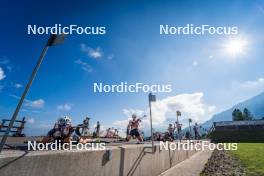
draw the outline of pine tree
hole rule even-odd
[[[243,112],[242,114],[241,110],[237,109],[233,109],[235,110],[232,112],[233,121],[239,121],[244,120],[243,116]]]
[[[253,118],[253,117],[250,111],[246,108],[244,108],[243,113],[243,119],[246,120],[252,120]]]

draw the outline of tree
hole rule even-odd
[[[244,120],[243,115],[243,114],[240,109],[234,109],[234,112],[233,110],[232,115],[233,121],[239,121]]]
[[[246,120],[252,120],[253,118],[253,117],[250,111],[246,108],[244,108],[243,113],[243,119]]]
[[[236,113],[237,109],[234,109],[232,113],[232,120],[235,121],[237,120],[236,115]]]

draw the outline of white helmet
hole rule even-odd
[[[64,116],[64,121],[65,125],[70,125],[72,120],[71,119],[69,116]]]

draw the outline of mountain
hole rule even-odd
[[[232,113],[234,109],[240,109],[242,112],[244,108],[250,109],[249,110],[253,115],[255,120],[256,119],[262,119],[260,118],[264,117],[264,92],[262,92],[262,93],[243,102],[239,103],[231,108],[227,110],[220,113],[216,114],[209,120],[202,124],[203,127],[208,128],[212,126],[213,122],[222,121],[231,121],[232,119]]]

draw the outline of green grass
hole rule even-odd
[[[254,176],[264,176],[264,143],[238,143],[238,149],[233,151],[231,151],[231,154],[238,158],[241,162],[242,166],[244,166],[247,170],[247,175]]]

